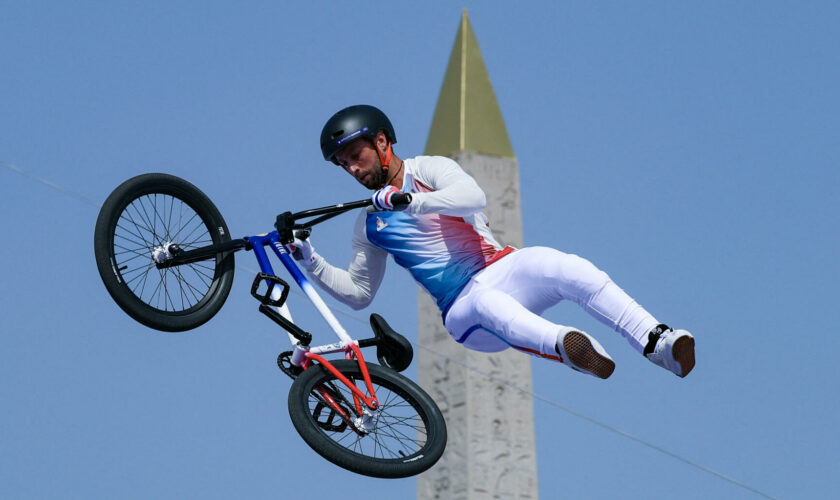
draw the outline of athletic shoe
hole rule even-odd
[[[604,379],[608,378],[613,372],[615,368],[615,363],[600,344],[593,338],[584,332],[566,327],[558,334],[555,346],[556,351],[566,365],[577,371],[585,373]]]
[[[649,333],[647,345],[644,350],[644,355],[652,362],[672,372],[681,377],[685,377],[695,366],[695,342],[693,337],[687,330],[674,330],[666,325],[660,324]]]

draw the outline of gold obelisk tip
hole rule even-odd
[[[500,157],[515,157],[483,58],[465,8],[464,8],[439,96],[426,146],[425,154],[449,156],[461,151],[468,151]]]

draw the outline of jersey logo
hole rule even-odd
[[[384,221],[381,217],[377,217],[376,220],[376,229],[378,233],[380,231],[389,225]]]

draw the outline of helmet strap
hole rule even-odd
[[[383,184],[380,188],[385,186],[389,169],[393,154],[391,144],[389,140],[387,147],[386,153],[384,158],[379,148],[375,148],[379,157],[382,168],[383,178]]]

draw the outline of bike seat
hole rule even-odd
[[[413,358],[413,349],[411,343],[403,336],[391,328],[382,316],[374,313],[370,317],[370,321],[376,340],[377,352],[377,357],[381,365],[385,366],[398,372],[402,371],[410,365]]]

